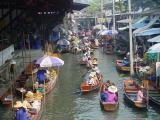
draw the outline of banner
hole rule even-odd
[[[160,75],[160,62],[156,62],[156,76],[159,77]]]

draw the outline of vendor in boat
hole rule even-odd
[[[25,107],[21,101],[17,101],[15,105],[14,104],[14,108],[18,111],[16,111],[16,120],[29,120],[29,118],[27,114],[26,107],[26,105]]]
[[[44,70],[38,70],[37,75],[37,82],[40,84],[44,84],[44,83],[46,79],[45,73],[47,72],[47,71],[43,69]]]
[[[140,86],[138,92],[137,91],[136,101],[143,102],[144,102],[145,99],[143,89],[144,91],[144,87],[142,86]]]
[[[107,100],[104,102],[108,102],[113,103],[117,102],[118,98],[117,93],[116,95],[117,89],[117,87],[113,85],[112,85],[107,88],[109,89],[104,92],[107,94]]]
[[[129,65],[129,61],[126,56],[125,58],[124,56],[123,63],[126,67],[127,66]]]

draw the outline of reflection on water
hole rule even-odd
[[[117,86],[119,90],[119,98],[120,102],[118,110],[114,112],[106,112],[100,109],[99,100],[97,91],[85,95],[81,94],[79,90],[81,82],[83,81],[84,74],[85,74],[87,70],[86,71],[85,67],[79,65],[78,62],[79,57],[78,55],[66,54],[63,55],[62,59],[65,60],[65,65],[61,68],[60,73],[60,74],[56,87],[53,92],[52,92],[47,96],[45,109],[44,113],[42,117],[42,120],[160,120],[159,117],[160,114],[159,109],[155,109],[155,107],[149,106],[149,110],[148,111],[138,110],[130,106],[123,100],[123,96],[122,83],[124,79],[128,79],[129,77],[125,74],[120,74],[116,71],[114,62],[116,58],[113,56],[104,54],[97,50],[95,54],[98,58],[99,63],[99,67],[103,75],[105,80],[110,80],[114,82]],[[7,112],[2,112],[2,108],[0,106],[0,120],[6,120],[5,117],[7,117],[9,113]]]

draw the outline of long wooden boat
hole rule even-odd
[[[160,88],[159,88],[155,85],[156,84],[150,81],[149,82],[149,86],[148,90],[149,96],[149,102],[154,104],[155,105],[160,106]]]
[[[130,71],[130,67],[129,66],[125,66],[123,63],[123,60],[116,60],[116,68],[120,71],[125,72],[129,72]]]
[[[87,81],[88,80],[84,80],[81,85],[80,88],[80,89],[82,93],[86,93],[90,92],[99,88],[103,81],[103,78],[101,74],[99,80],[95,80],[97,81],[95,84],[89,85]]]
[[[55,86],[57,81],[58,73],[57,71],[53,70],[51,70],[49,75],[47,75],[47,79],[45,83],[43,85],[39,84],[35,84],[35,87],[38,91],[43,92],[45,91],[45,94],[48,94],[51,90],[52,92],[52,90]]]
[[[125,100],[135,107],[138,108],[147,108],[147,102],[143,102],[137,101],[136,100],[137,93],[140,86],[133,80],[124,80],[123,84],[123,88]]]
[[[116,66],[117,70],[121,71],[122,72],[130,72],[130,66],[129,65],[125,65],[123,62],[123,60],[116,60]],[[140,63],[136,63],[138,64],[134,63],[134,69],[139,69],[139,68],[144,66],[144,64]]]
[[[40,98],[42,99],[39,98],[38,97],[36,101],[36,98],[34,96],[34,100],[33,99],[31,103],[33,104],[29,104],[32,106],[30,106],[31,108],[26,107],[28,106],[22,106],[27,110],[29,117],[28,115],[29,120],[41,120],[42,115],[44,108],[44,97]],[[15,115],[13,119],[14,120],[16,119],[16,111],[19,109],[14,107],[13,108],[13,109],[15,113]],[[36,102],[38,99],[38,102],[39,100],[38,104],[36,103],[36,110],[33,106],[35,100]],[[30,103],[29,101],[28,103]]]
[[[2,105],[4,105],[6,107],[10,107],[12,105],[12,101],[14,101],[14,95],[13,93],[12,95],[10,90],[5,94],[6,95],[2,97],[0,101],[1,101]]]
[[[87,62],[85,61],[83,61],[82,57],[79,62],[81,66],[82,65],[86,65]]]
[[[99,91],[99,99],[100,105],[102,109],[108,112],[111,112],[117,110],[119,106],[119,99],[117,102],[113,103],[107,102],[103,102],[101,99],[101,95],[103,90],[104,84],[102,84]],[[118,92],[116,93],[117,95],[118,97]]]

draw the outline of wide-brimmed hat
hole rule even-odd
[[[117,87],[112,85],[113,86],[110,86],[108,87],[108,91],[112,93],[116,93],[118,91]]]
[[[16,105],[15,103],[14,108],[18,108],[23,107],[23,103],[20,101],[16,101]]]

